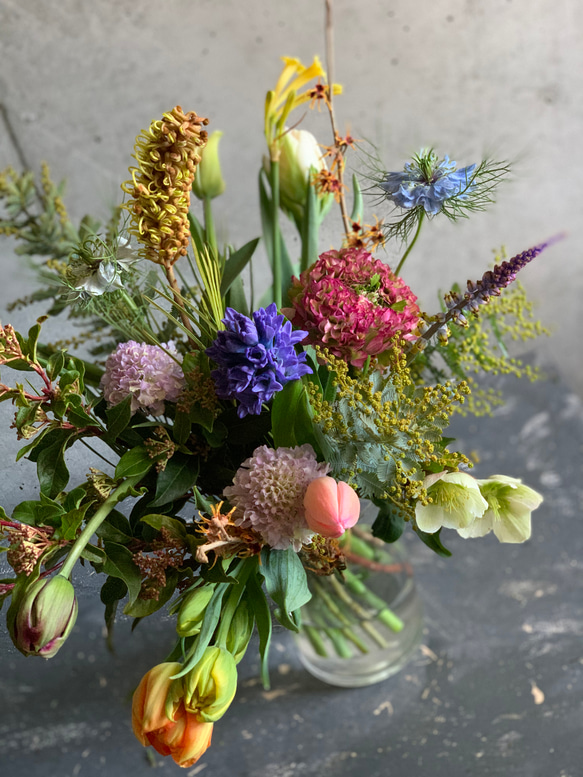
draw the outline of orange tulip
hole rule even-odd
[[[337,482],[332,478],[328,476],[314,479],[307,487],[304,498],[305,517],[309,528],[327,538],[338,538],[348,529],[357,523],[360,513],[360,503],[356,492],[346,483],[342,481]]]
[[[210,746],[213,727],[213,723],[201,722],[197,715],[186,710],[182,695],[183,687],[181,679],[175,681],[169,678],[181,670],[182,666],[177,662],[159,664],[151,669],[142,679],[133,697],[132,710],[132,726],[135,735],[143,746],[151,745],[161,755],[170,755],[179,766],[188,767],[194,764]]]

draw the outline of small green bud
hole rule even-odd
[[[254,624],[254,617],[250,607],[246,598],[243,598],[239,604],[231,622],[226,642],[226,648],[233,656],[237,665],[244,656],[253,632]]]
[[[235,660],[229,651],[217,646],[207,647],[201,659],[190,672],[183,677],[184,701],[186,711],[196,713],[201,721],[208,722],[213,722],[219,719],[226,711],[230,705],[235,695],[237,684],[237,672]]]
[[[216,198],[225,191],[226,185],[222,176],[218,153],[218,146],[223,133],[219,131],[215,131],[209,137],[205,147],[201,150],[201,161],[198,166],[192,189],[196,197],[201,200]]]
[[[75,623],[78,609],[74,588],[70,581],[61,575],[57,575],[49,579],[39,579],[14,598],[7,615],[7,624],[13,643],[23,655],[36,655],[49,659],[56,654],[69,635]]]
[[[215,584],[205,584],[186,595],[178,613],[176,630],[180,637],[188,637],[196,635],[200,632],[204,618],[206,608],[210,601],[214,592]]]

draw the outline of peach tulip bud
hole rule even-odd
[[[132,708],[132,726],[135,735],[143,746],[151,745],[161,755],[170,755],[179,766],[188,767],[194,764],[210,746],[213,727],[213,723],[201,721],[198,715],[186,710],[184,702],[182,679],[172,680],[172,676],[182,669],[181,663],[167,662],[153,667],[142,679],[133,697]]]
[[[305,518],[309,528],[327,538],[338,538],[348,529],[357,523],[360,513],[360,503],[356,492],[346,483],[342,481],[337,482],[332,478],[327,476],[314,479],[307,487],[304,497]]]

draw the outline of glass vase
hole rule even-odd
[[[342,581],[339,575],[323,576],[308,572],[308,582],[313,598],[302,610],[302,626],[295,639],[303,666],[313,675],[328,684],[341,687],[358,687],[377,683],[396,673],[409,661],[421,642],[422,628],[422,605],[417,592],[410,564],[403,541],[387,544],[372,537],[369,527],[359,525],[345,535],[343,546],[347,566]]]

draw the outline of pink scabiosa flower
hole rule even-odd
[[[185,384],[184,377],[181,367],[170,354],[179,357],[174,342],[163,343],[162,347],[129,341],[119,345],[106,361],[105,372],[101,380],[100,387],[109,406],[117,405],[129,395],[131,399],[131,411],[135,412],[140,409],[155,415],[164,412],[164,401],[176,402]]]
[[[362,367],[369,356],[378,357],[390,347],[391,340],[396,334],[405,339],[414,339],[412,333],[418,323],[419,311],[415,296],[409,287],[382,262],[361,249],[348,248],[322,254],[312,267],[302,273],[299,279],[294,278],[289,295],[294,309],[282,311],[295,325],[308,332],[308,342],[326,347],[330,352],[357,367]]]
[[[314,480],[308,485],[304,497],[305,516],[309,528],[327,538],[338,538],[348,529],[356,524],[360,515],[360,502],[355,490],[345,482],[341,481],[337,482],[331,477],[326,476]]]
[[[264,445],[255,450],[252,457],[243,462],[236,474],[232,486],[225,488],[224,494],[243,517],[235,519],[238,525],[256,530],[268,545],[276,549],[287,549],[290,545],[298,552],[302,544],[309,541],[313,535],[305,519],[304,496],[308,486],[314,479],[324,477],[329,469],[328,463],[318,463],[313,448],[308,444],[293,448],[280,447],[275,450]]]

